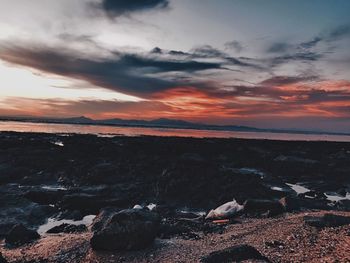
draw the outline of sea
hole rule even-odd
[[[286,133],[266,132],[252,132],[230,131],[203,130],[189,129],[140,127],[112,126],[96,125],[74,124],[63,124],[41,123],[10,121],[0,121],[0,131],[29,132],[44,133],[67,134],[94,134],[98,136],[108,137],[115,136],[166,136],[170,137],[174,136],[181,137],[208,138],[232,138],[253,139],[257,139],[299,141],[325,141],[350,142],[350,136],[346,135],[313,134]]]

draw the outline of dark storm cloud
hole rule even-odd
[[[318,43],[323,42],[330,42],[339,40],[346,37],[350,37],[350,25],[341,25],[339,26],[334,28],[330,30],[322,32],[311,40],[300,43],[297,47],[298,48],[306,49],[310,49],[316,46]]]
[[[169,53],[170,55],[177,56],[190,56],[191,54],[186,52],[175,50],[170,50]]]
[[[261,59],[261,61],[265,61],[270,67],[275,67],[286,63],[295,62],[312,62],[317,61],[323,57],[325,53],[313,51],[312,49],[317,43],[321,41],[320,37],[313,40],[294,45],[288,43],[280,42],[273,43],[267,48],[266,52],[271,54],[275,54],[275,56],[264,59]]]
[[[317,52],[313,49],[320,43],[330,43],[350,36],[350,25],[341,25],[330,30],[321,32],[316,36],[310,40],[305,41],[300,43],[292,44],[285,42],[277,42],[273,43],[267,48],[266,52],[280,54],[275,57],[267,59],[267,63],[273,67],[282,64],[290,62],[310,62],[317,61],[323,57],[327,53],[320,51]]]
[[[204,45],[192,49],[190,52],[177,51],[173,50],[167,51],[156,48],[154,48],[150,53],[167,54],[174,56],[189,57],[187,58],[194,59],[218,59],[223,61],[223,64],[230,65],[232,65],[244,67],[249,67],[257,69],[261,69],[262,68],[258,65],[254,64],[243,61],[241,59],[230,56],[226,53],[209,45]]]
[[[135,12],[145,11],[153,9],[164,9],[168,8],[169,4],[169,0],[103,0],[100,6],[106,13],[110,16],[116,17]]]
[[[244,48],[242,44],[238,41],[229,41],[231,42],[226,42],[225,44],[225,48],[229,49],[233,49],[234,50],[238,53],[240,53]]]
[[[303,82],[316,80],[319,78],[316,76],[275,76],[260,82],[261,85],[266,86],[281,86],[290,84],[301,83]]]
[[[275,76],[262,81],[255,85],[241,85],[225,86],[225,90],[219,88],[205,91],[211,96],[223,98],[232,98],[234,101],[238,97],[245,97],[265,100],[269,103],[279,103],[281,108],[293,106],[300,107],[298,106],[314,105],[316,106],[321,103],[325,103],[329,102],[333,103],[350,101],[350,82],[339,83],[332,88],[327,88],[327,83],[323,83],[318,76]],[[297,87],[292,85],[297,84]]]
[[[324,34],[323,39],[329,41],[333,41],[338,40],[344,37],[350,37],[350,25],[341,25],[337,27],[328,32],[329,33]]]
[[[312,48],[317,45],[321,40],[322,42],[322,38],[320,37],[315,37],[315,38],[309,41],[304,42],[300,43],[299,47],[306,49],[308,49]]]
[[[190,73],[196,71],[206,70],[211,69],[220,69],[222,68],[220,63],[200,62],[192,60],[187,61],[169,60],[158,60],[153,58],[143,57],[138,55],[130,54],[125,54],[118,60],[118,64],[125,66],[129,68],[140,68],[151,73],[159,73],[177,71],[182,72],[186,72]]]
[[[291,62],[312,62],[317,61],[323,57],[323,54],[322,54],[315,52],[309,51],[305,51],[307,52],[299,52],[278,56],[268,59],[271,66],[272,67]]]
[[[151,52],[153,54],[162,54],[162,50],[158,47],[156,47],[152,49]]]
[[[267,50],[267,52],[272,53],[283,53],[288,51],[290,47],[291,46],[287,43],[280,42],[276,43],[273,43]]]
[[[186,83],[174,80],[170,81],[155,77],[145,76],[148,74],[174,72],[178,72],[193,73],[191,72],[213,69],[222,69],[220,63],[199,62],[192,60],[167,60],[133,54],[116,53],[108,59],[99,59],[81,58],[70,51],[60,51],[44,47],[20,47],[4,45],[0,47],[0,59],[11,63],[29,67],[45,72],[85,80],[95,85],[129,94],[143,96],[147,97],[149,94],[180,85],[186,85]]]

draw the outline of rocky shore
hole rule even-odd
[[[350,143],[281,141],[229,139],[202,139],[167,137],[99,137],[92,135],[68,135],[2,132],[0,136],[0,227],[1,251],[0,262],[233,262],[237,261],[258,262],[350,262]],[[212,216],[208,216],[208,212],[215,207]]]

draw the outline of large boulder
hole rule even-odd
[[[248,245],[238,245],[236,246],[231,247],[221,250],[212,252],[208,255],[201,258],[201,262],[206,263],[220,263],[239,262],[247,260],[260,260],[266,262],[270,262],[269,260],[253,247]]]
[[[308,225],[319,228],[330,227],[337,227],[350,224],[350,217],[332,214],[326,214],[322,216],[305,216],[304,218],[304,222]]]
[[[160,222],[160,219],[158,215],[145,209],[126,209],[111,215],[104,223],[97,227],[90,242],[91,246],[94,250],[107,250],[111,251],[116,250],[132,250],[145,248],[153,242],[157,234]]]
[[[248,199],[244,204],[244,213],[249,215],[256,216],[275,216],[281,214],[285,212],[285,208],[281,203],[281,202],[274,200],[268,200],[252,199]]]
[[[119,209],[112,207],[109,207],[101,209],[97,216],[94,219],[92,223],[91,230],[94,232],[101,231],[104,226],[109,219],[115,214],[118,212],[119,212],[123,209]]]
[[[24,225],[20,224],[17,224],[12,228],[6,236],[5,241],[7,245],[13,246],[17,246],[25,244],[37,239],[41,237],[40,236],[36,231],[28,229]]]

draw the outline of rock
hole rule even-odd
[[[8,262],[3,256],[1,252],[0,253],[0,263],[7,263]]]
[[[293,197],[288,196],[281,198],[279,201],[287,212],[297,211],[300,210],[300,203],[298,199]]]
[[[180,224],[174,224],[165,222],[160,225],[158,233],[158,237],[162,239],[168,239],[174,236],[178,236],[184,233],[188,232],[188,228]]]
[[[312,190],[301,194],[298,194],[298,197],[304,198],[308,198],[322,200],[326,200],[327,198],[327,197],[324,193],[317,191],[315,191]]]
[[[350,211],[350,200],[346,199],[347,200],[341,200],[337,202],[337,207],[339,210],[346,211]]]
[[[87,175],[86,176],[85,180],[86,180],[91,184],[111,184],[115,183],[116,175],[116,171],[118,171],[118,167],[110,163],[100,163],[91,168],[91,169]]]
[[[31,190],[25,193],[24,196],[26,198],[32,201],[33,202],[44,205],[54,204],[60,200],[64,194],[64,191],[58,190],[51,190],[42,189],[38,190]]]
[[[197,153],[186,153],[182,154],[180,158],[185,161],[192,162],[203,162],[204,160],[204,158],[200,155]]]
[[[302,198],[298,200],[300,204],[301,208],[309,209],[326,210],[331,210],[332,208],[333,207],[329,206],[329,200],[317,199]]]
[[[112,208],[103,208],[99,213],[94,219],[92,224],[91,229],[93,232],[100,231],[103,227],[106,222],[112,217],[112,215],[120,211],[120,209]]]
[[[244,213],[249,215],[258,216],[266,215],[267,216],[275,216],[283,213],[285,210],[284,206],[278,201],[272,200],[249,199],[248,199],[244,204]]]
[[[74,220],[75,221],[82,220],[84,216],[80,211],[76,210],[70,211],[72,210],[65,210],[61,212],[56,216],[56,218],[61,220],[64,219]]]
[[[6,236],[5,240],[6,244],[13,246],[22,245],[30,242],[39,238],[40,238],[40,235],[35,231],[31,230],[27,228],[21,224],[17,224],[12,228]]]
[[[221,263],[238,262],[246,260],[261,260],[266,262],[270,262],[269,260],[253,247],[248,245],[238,245],[236,246],[231,247],[221,250],[212,252],[208,255],[201,258],[201,262],[206,263]]]
[[[77,193],[79,194],[73,194],[65,195],[60,203],[60,207],[63,209],[72,210],[76,210],[80,211],[83,215],[92,214],[97,214],[102,208],[114,206],[117,207],[125,207],[131,200],[126,197],[120,198],[110,197],[101,195],[93,194]]]
[[[111,251],[116,250],[132,250],[145,248],[153,242],[157,234],[160,222],[158,215],[147,210],[128,209],[115,213],[109,217],[107,221],[95,231],[91,240],[90,241],[91,247],[95,250],[107,250]]]
[[[316,216],[305,216],[304,218],[304,222],[309,225],[315,227],[319,228],[330,227],[337,227],[350,224],[350,217],[343,216],[332,214],[326,214],[320,217]]]
[[[54,227],[48,230],[46,233],[78,233],[82,232],[87,231],[87,228],[84,224],[76,225],[64,223],[62,224]]]
[[[234,216],[242,210],[243,210],[244,207],[238,203],[237,204],[236,200],[232,200],[234,201],[228,202],[218,207],[214,210],[211,210],[205,218],[206,219],[228,219]]]
[[[8,233],[11,228],[17,224],[22,224],[27,227],[32,227],[33,229],[41,224],[45,223],[46,219],[52,215],[56,212],[55,208],[45,205],[39,205],[28,200],[22,197],[21,188],[14,189],[9,186],[4,186],[0,191],[0,238],[4,238]]]
[[[346,197],[347,191],[345,188],[342,188],[338,190],[337,193],[338,194],[343,197]]]

